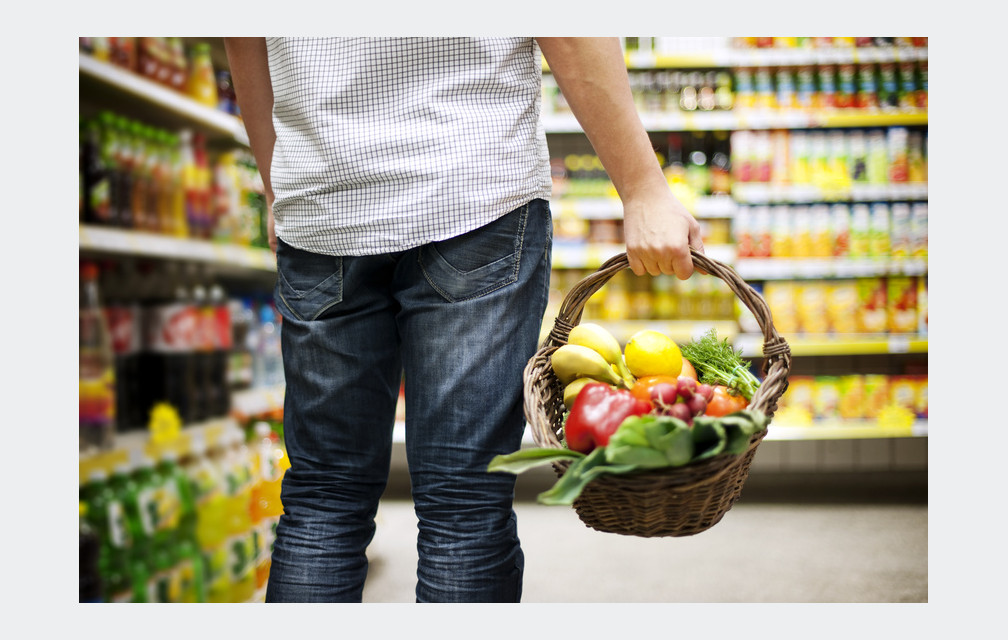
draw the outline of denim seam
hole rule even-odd
[[[516,250],[515,259],[515,264],[512,274],[498,284],[484,288],[473,294],[460,298],[455,298],[438,285],[429,275],[422,260],[420,251],[418,252],[417,261],[428,283],[441,295],[451,302],[462,302],[478,298],[494,292],[517,281],[520,270],[521,255],[527,223],[529,203],[527,203],[521,207],[522,213],[519,224],[519,230],[515,243]]]
[[[329,309],[342,301],[343,288],[342,275],[342,268],[343,264],[342,257],[336,256],[339,267],[339,273],[330,276],[314,287],[306,292],[298,292],[301,293],[309,293],[316,290],[331,279],[339,275],[339,285],[336,297],[320,309],[307,320],[316,320],[325,312]],[[294,309],[283,292],[282,286],[278,292],[280,298],[295,317],[303,321],[307,319],[304,316]],[[282,273],[277,274],[292,291],[299,291],[284,277]],[[298,298],[303,299],[303,294]]]

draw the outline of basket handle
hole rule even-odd
[[[750,401],[749,408],[758,410],[772,418],[780,398],[788,386],[787,379],[791,364],[790,346],[778,333],[774,326],[770,309],[761,295],[740,277],[732,267],[690,248],[694,267],[706,273],[722,279],[753,314],[762,330],[764,359],[761,370],[764,377],[759,388]],[[617,273],[630,266],[625,252],[614,256],[601,265],[598,270],[589,275],[573,286],[562,302],[556,320],[546,342],[559,346],[566,343],[571,329],[579,323],[587,300]]]

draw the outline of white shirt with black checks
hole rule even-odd
[[[274,97],[273,121],[277,137],[270,170],[277,234],[284,242],[304,250],[333,255],[366,255],[403,250],[473,230],[534,199],[550,197],[551,183],[545,133],[540,122],[541,56],[533,38],[266,38]]]

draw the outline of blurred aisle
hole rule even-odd
[[[526,562],[523,603],[575,603],[598,602],[625,603],[746,603],[928,603],[928,509],[926,504],[736,504],[716,527],[692,537],[649,539],[603,534],[585,527],[570,508],[542,506],[525,500],[516,506]],[[364,592],[364,602],[399,603],[414,602],[416,520],[409,500],[383,500],[378,513],[378,529],[369,551],[371,570]]]

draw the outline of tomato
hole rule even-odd
[[[686,376],[691,378],[699,382],[697,373],[693,365],[687,359],[683,358],[682,363],[682,369],[679,375],[682,376]]]
[[[630,390],[632,395],[637,398],[651,403],[650,395],[651,388],[660,383],[669,383],[675,386],[678,382],[677,377],[662,375],[657,375],[653,376],[648,376],[639,378]]]
[[[748,401],[742,396],[729,393],[727,387],[723,385],[718,385],[714,387],[714,393],[711,400],[708,403],[704,415],[718,417],[726,415],[745,409],[748,405]]]

